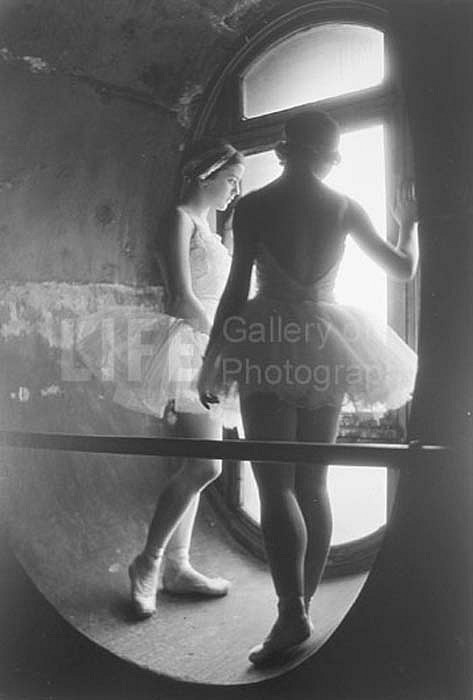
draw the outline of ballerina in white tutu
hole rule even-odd
[[[286,123],[286,138],[276,150],[285,167],[282,176],[267,186],[242,198],[236,208],[234,220],[234,250],[230,276],[218,309],[198,384],[202,405],[210,407],[232,393],[239,392],[246,439],[328,442],[335,441],[342,403],[349,400],[356,410],[397,408],[408,401],[413,389],[417,366],[415,353],[387,326],[369,318],[358,309],[336,303],[333,290],[347,235],[351,235],[364,251],[394,277],[409,280],[415,273],[418,255],[413,192],[402,192],[395,215],[400,226],[397,247],[377,235],[365,211],[356,202],[328,188],[322,181],[339,158],[339,130],[337,124],[325,114],[309,108]],[[312,633],[308,607],[324,570],[331,538],[332,520],[326,485],[327,465],[264,463],[252,464],[261,499],[261,523],[270,569],[278,598],[279,613],[275,624],[265,641],[249,654],[254,665],[274,662]],[[248,299],[251,270],[255,262],[258,287],[255,297]]]
[[[229,272],[231,256],[219,237],[210,230],[207,217],[212,210],[224,210],[238,193],[243,172],[243,156],[229,144],[214,140],[194,144],[186,153],[183,169],[184,188],[181,201],[166,222],[160,244],[160,260],[166,288],[166,313],[160,314],[127,307],[109,309],[89,317],[82,326],[78,349],[85,364],[98,376],[103,376],[104,368],[113,368],[114,400],[127,408],[159,417],[172,416],[177,420],[175,430],[179,436],[208,439],[222,439],[221,411],[208,412],[199,401],[197,379],[215,311]],[[156,611],[156,595],[160,578],[165,591],[176,594],[196,594],[204,596],[221,596],[227,593],[230,583],[222,578],[210,578],[195,570],[189,562],[189,551],[200,492],[221,473],[221,463],[215,460],[187,459],[166,485],[159,498],[143,551],[134,559],[129,569],[132,602],[137,616],[144,619]]]

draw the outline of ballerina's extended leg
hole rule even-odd
[[[226,595],[230,587],[230,582],[224,578],[207,576],[198,571],[191,565],[189,556],[193,527],[199,502],[198,495],[191,504],[173,534],[166,548],[162,569],[162,587],[165,592],[176,595],[191,595],[211,597],[218,597]]]
[[[192,535],[201,493],[197,493],[173,533],[166,547],[162,568],[162,581],[163,589],[170,594],[213,597],[218,597],[226,595],[230,587],[230,581],[220,577],[210,577],[196,570],[190,562],[190,552]],[[176,427],[179,435],[185,437],[194,437],[217,440],[222,438],[222,430],[220,422],[207,417],[180,413]],[[220,472],[220,462],[208,460],[206,467],[202,460],[187,460],[186,469],[198,473],[204,468],[211,472],[207,475],[212,481]]]
[[[161,575],[165,589],[170,592],[182,594],[197,594],[211,596],[222,596],[228,592],[229,584],[225,579],[211,579],[194,570],[189,562],[189,550],[194,522],[199,500],[199,493],[221,473],[221,464],[217,460],[189,459],[182,462],[181,468],[167,483],[158,500],[143,552],[136,557],[129,569],[132,603],[137,616],[141,618],[149,617],[156,611],[156,596]],[[198,420],[195,416],[179,415],[184,435],[218,439],[221,435],[220,426],[214,421]]]
[[[304,568],[304,593],[307,612],[312,598],[321,580],[328,556],[332,531],[332,513],[327,488],[327,476],[328,466],[321,464],[307,464],[301,463],[296,465],[296,474],[295,478],[297,499],[305,520],[307,531],[307,547]],[[298,409],[298,439],[307,442],[334,442],[337,437],[340,407],[327,405],[315,410],[308,410]]]
[[[269,463],[257,463],[252,464],[261,500],[261,525],[269,564],[278,599],[278,617],[270,633],[263,643],[250,652],[250,660],[255,666],[282,662],[285,655],[310,636],[312,629],[304,604],[304,564],[307,546],[307,528],[295,494],[295,468],[293,464]],[[246,439],[294,439],[296,431],[296,409],[268,394],[254,394],[242,402]]]

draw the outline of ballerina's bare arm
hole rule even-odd
[[[418,260],[418,241],[415,223],[416,215],[416,207],[414,198],[405,194],[398,194],[397,208],[392,213],[399,226],[398,241],[396,247],[379,236],[367,214],[361,206],[353,200],[349,200],[344,219],[344,227],[365,252],[390,275],[401,280],[407,280],[412,279],[416,271]]]
[[[203,306],[193,291],[189,255],[191,239],[195,226],[191,218],[178,207],[170,218],[166,240],[162,250],[162,262],[164,267],[170,299],[166,311],[173,316],[191,321],[200,331],[208,333],[210,329],[210,324]]]
[[[211,332],[206,354],[211,350],[213,346],[222,336],[224,325],[226,319],[239,313],[247,299],[250,285],[252,267],[255,253],[254,242],[254,236],[252,232],[251,219],[244,199],[237,205],[233,221],[233,257],[228,279],[217,309],[213,326]]]

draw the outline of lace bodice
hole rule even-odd
[[[285,271],[263,243],[259,242],[257,246],[256,265],[256,280],[257,296],[261,296],[288,301],[334,301],[334,287],[341,259],[341,254],[331,267],[308,284],[303,284],[296,280]]]
[[[195,229],[191,239],[190,250],[190,265],[193,291],[204,305],[210,316],[214,314],[227,280],[231,263],[230,255],[218,236],[211,231],[207,224],[194,219]]]

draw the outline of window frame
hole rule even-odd
[[[302,111],[308,104],[315,105],[332,116],[340,125],[342,131],[383,123],[385,133],[386,199],[393,202],[396,178],[413,177],[412,156],[407,121],[402,98],[402,82],[396,42],[385,11],[365,3],[323,1],[303,6],[270,21],[247,40],[214,82],[197,121],[194,138],[199,138],[209,133],[220,134],[247,155],[270,150],[279,140],[287,117]],[[251,64],[276,44],[299,32],[321,25],[334,23],[365,25],[383,32],[385,44],[385,77],[381,85],[255,117],[245,117],[243,113],[242,83]],[[236,539],[258,558],[265,558],[260,526],[244,511],[241,491],[242,465],[236,462],[226,462],[222,477],[208,489],[211,501]],[[370,569],[386,531],[384,526],[365,537],[331,547],[325,574],[327,578],[352,574]],[[405,340],[416,347],[419,274],[415,283],[409,285],[388,280],[388,321]],[[395,470],[387,469],[387,513],[389,517],[395,498],[398,476]],[[402,442],[406,432],[408,407],[395,411],[395,421],[399,426],[396,442]],[[387,218],[387,240],[396,240],[397,233],[394,222]],[[370,438],[369,442],[389,442],[380,435]],[[235,431],[226,431],[224,437],[236,439]]]

